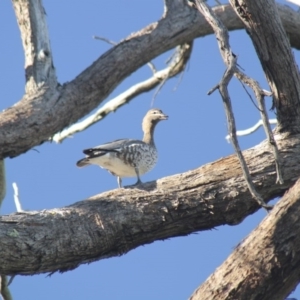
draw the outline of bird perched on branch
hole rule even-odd
[[[141,184],[140,176],[151,170],[156,164],[158,155],[154,140],[154,131],[157,124],[162,120],[167,120],[168,116],[163,113],[160,109],[150,109],[144,117],[142,124],[143,134],[144,132],[143,140],[125,139],[121,139],[97,146],[97,147],[84,150],[82,151],[87,156],[77,162],[77,167],[83,167],[92,164],[98,165],[102,168],[107,169],[112,175],[117,176],[118,186],[122,188],[122,177],[137,177],[137,181],[135,185]]]

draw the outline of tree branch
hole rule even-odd
[[[228,85],[233,76],[237,71],[236,63],[237,59],[233,53],[230,46],[229,41],[229,36],[227,30],[217,17],[209,6],[202,0],[196,0],[195,4],[200,13],[202,13],[208,22],[214,30],[218,44],[220,52],[227,69],[221,81],[217,86],[222,97],[224,105],[227,121],[229,134],[235,151],[240,162],[245,179],[247,183],[249,189],[252,195],[260,205],[266,209],[272,208],[266,204],[261,196],[256,190],[254,186],[246,163],[242,153],[237,139],[236,132],[235,120],[234,115],[232,109],[231,100],[228,91]],[[212,91],[216,89],[213,87]],[[207,93],[211,95],[211,92]]]
[[[271,89],[273,97],[273,106],[276,110],[278,123],[277,130],[280,132],[291,133],[300,131],[300,122],[299,118],[300,112],[300,74],[292,53],[289,41],[282,25],[278,10],[273,0],[260,0],[256,1],[246,0],[241,0],[237,1],[229,0],[238,15],[245,25],[247,31],[251,38]],[[277,70],[288,70],[290,76],[286,76],[286,72]]]
[[[243,176],[237,157],[232,155],[192,171],[143,184],[140,189],[132,188],[113,190],[93,197],[89,199],[61,209],[44,210],[40,212],[17,213],[0,217],[0,274],[10,275],[23,274],[34,274],[46,272],[64,271],[76,268],[79,264],[92,262],[101,259],[123,254],[141,245],[172,237],[186,235],[196,231],[210,229],[220,225],[228,224],[232,225],[240,223],[246,216],[256,211],[259,207],[256,201],[251,197]],[[281,195],[300,175],[300,135],[286,140],[277,140],[281,154],[284,159],[284,185],[274,185],[276,173],[268,143],[264,141],[260,146],[244,151],[244,156],[251,172],[254,184],[266,201]]]
[[[256,124],[251,127],[244,130],[240,130],[236,131],[236,135],[239,136],[243,136],[251,134],[257,130],[262,126],[263,126],[263,121],[260,119]],[[269,119],[269,124],[277,124],[277,119]],[[225,137],[228,142],[230,141],[230,136],[228,135]]]
[[[50,86],[57,86],[57,81],[55,71],[53,66],[52,55],[49,38],[45,15],[45,11],[40,0],[21,0],[17,1],[12,1],[14,8],[22,39],[25,56],[26,84],[26,94],[34,94],[45,85]]]
[[[57,143],[61,143],[66,138],[73,135],[78,132],[82,131],[94,124],[105,118],[108,114],[115,111],[119,108],[125,104],[129,103],[133,98],[141,94],[150,90],[164,82],[168,79],[171,78],[184,71],[187,64],[189,60],[192,50],[193,42],[189,42],[191,43],[186,43],[177,47],[173,56],[167,67],[163,70],[157,71],[153,68],[154,73],[152,77],[148,79],[138,83],[134,85],[127,90],[116,97],[108,101],[104,106],[100,108],[93,114],[85,119],[54,135],[55,136],[51,139]]]
[[[298,238],[300,234],[300,180],[298,180],[294,186],[287,192],[270,213],[254,231],[240,244],[237,247],[224,263],[194,292],[189,300],[206,299],[250,299],[252,300],[285,299],[297,285],[300,279],[299,271],[300,263],[300,239]]]
[[[172,9],[159,22],[152,24],[129,37],[108,51],[73,80],[61,87],[53,84],[49,87],[45,85],[32,95],[25,95],[20,102],[0,114],[0,158],[17,156],[46,141],[56,133],[74,123],[99,105],[113,90],[123,80],[133,72],[152,59],[162,53],[183,43],[188,42],[199,36],[204,36],[212,33],[212,29],[194,8],[184,5],[183,1],[174,1],[173,5],[182,5],[176,9]],[[285,21],[287,31],[294,46],[300,48],[299,30],[300,26],[300,21],[296,12],[284,6],[278,6]],[[214,7],[215,12],[219,15],[226,26],[231,30],[242,28],[242,23],[237,17],[230,6]]]

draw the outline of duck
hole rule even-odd
[[[97,165],[104,169],[108,170],[113,175],[117,177],[118,188],[122,188],[122,177],[136,177],[137,181],[133,186],[140,185],[142,182],[140,176],[150,171],[156,165],[158,158],[158,154],[154,139],[154,133],[156,126],[160,121],[168,119],[168,116],[163,113],[161,109],[153,108],[148,111],[144,117],[142,122],[143,138],[142,140],[128,139],[120,139],[97,146],[96,147],[83,150],[86,157],[80,160],[75,164],[79,167],[84,167],[90,165]]]

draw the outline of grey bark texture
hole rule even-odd
[[[170,237],[187,235],[196,231],[210,229],[223,224],[235,225],[259,208],[249,192],[236,156],[230,156],[191,171],[144,184],[141,189],[123,189],[110,191],[64,208],[33,212],[12,214],[0,217],[0,274],[6,275],[29,274],[71,270],[84,263],[123,254],[141,245]],[[273,101],[278,117],[279,124],[275,137],[282,160],[284,185],[276,184],[276,170],[273,153],[269,143],[265,142],[243,153],[256,189],[266,202],[289,191],[266,219],[192,296],[192,299],[267,299],[274,292],[272,299],[280,299],[291,291],[299,281],[300,246],[296,239],[299,235],[299,182],[293,187],[300,175],[300,157],[299,112],[300,89],[299,74],[290,50],[289,42],[295,49],[300,49],[300,15],[285,6],[275,5],[273,1],[264,0],[249,1],[231,1],[234,11],[229,5],[213,8],[229,30],[245,28],[253,42],[273,93]],[[48,140],[57,132],[81,118],[101,103],[123,79],[156,56],[174,47],[191,41],[197,37],[211,34],[212,30],[190,1],[166,0],[163,18],[122,41],[104,54],[72,81],[61,85],[57,83],[41,0],[20,1],[13,1],[25,49],[26,83],[26,93],[21,101],[0,114],[0,159],[19,155]],[[31,26],[26,26],[22,20],[25,16]],[[32,33],[43,38],[37,40]]]
[[[133,72],[152,59],[162,53],[195,38],[213,33],[211,27],[198,12],[184,1],[174,1],[161,20],[148,26],[140,31],[131,35],[100,57],[90,66],[69,83],[48,85],[47,82],[54,82],[52,72],[44,80],[45,84],[37,92],[27,94],[14,106],[0,113],[0,158],[15,157],[48,140],[56,133],[80,119],[99,105],[112,92],[114,88]],[[285,6],[278,6],[280,14],[284,22],[293,47],[300,49],[299,34],[300,21],[299,14]],[[214,9],[229,30],[243,29],[243,25],[229,5]],[[21,10],[26,10],[27,1],[14,1],[14,5],[25,5]],[[20,26],[23,38],[27,36],[28,27]],[[24,19],[23,15],[16,9],[17,20]],[[50,51],[48,57],[53,56]]]
[[[251,195],[245,182],[237,156],[233,155],[188,172],[164,178],[153,182],[145,183],[142,189],[131,188],[112,190],[63,208],[23,213],[17,213],[0,217],[0,273],[9,275],[22,274],[27,275],[48,272],[63,271],[75,268],[80,264],[123,254],[139,246],[172,237],[187,235],[196,231],[211,229],[217,226],[226,224],[235,225],[239,223],[247,216],[255,212],[259,207]],[[252,176],[254,184],[266,202],[277,196],[281,196],[288,187],[293,185],[300,174],[300,135],[296,137],[278,141],[278,145],[284,162],[284,185],[275,184],[276,180],[276,173],[273,154],[267,142],[246,151],[244,155]]]

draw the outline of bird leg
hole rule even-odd
[[[142,184],[142,182],[140,178],[139,171],[137,167],[135,167],[135,171],[137,176],[137,182],[133,185],[135,186],[141,184]]]

